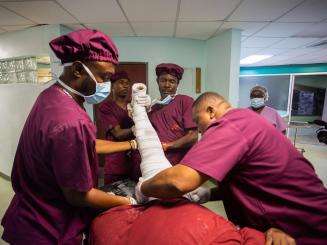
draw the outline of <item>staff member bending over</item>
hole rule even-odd
[[[199,142],[186,154],[179,164],[164,170],[153,177],[138,185],[138,190],[148,197],[167,198],[179,197],[197,188],[210,178],[215,179],[218,183],[218,188],[211,190],[211,200],[222,199],[229,219],[237,225],[255,228],[261,231],[267,231],[267,244],[294,244],[293,237],[299,245],[327,244],[327,191],[323,184],[316,174],[310,162],[301,155],[286,137],[279,132],[264,118],[248,109],[235,109],[219,94],[208,92],[200,96],[193,105],[193,118],[203,136]],[[209,193],[200,188],[197,194],[202,202],[208,201]],[[289,236],[279,230],[286,232]]]

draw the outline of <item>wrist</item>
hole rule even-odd
[[[166,149],[169,150],[175,149],[175,146],[173,142],[168,142],[170,143],[166,143]]]

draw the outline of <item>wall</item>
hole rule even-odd
[[[121,62],[148,62],[148,86],[150,96],[154,98],[158,98],[159,93],[156,81],[155,66],[161,63],[175,63],[187,69],[184,71],[187,73],[185,77],[190,77],[189,71],[194,72],[196,67],[200,67],[202,71],[202,89],[205,88],[204,82],[205,80],[204,41],[186,39],[166,38],[157,38],[135,37],[128,37],[120,38],[113,38],[119,50]],[[183,85],[193,82],[185,79],[181,81],[181,85],[183,92],[195,96],[195,86],[185,86]]]
[[[0,124],[0,172],[9,176],[11,171],[12,164],[20,134],[28,114],[32,107],[39,93],[49,85],[23,84],[0,84],[0,113],[1,117]],[[7,33],[0,35],[0,57],[5,58],[29,55],[38,55],[43,56],[49,54],[53,62],[55,60],[48,45],[48,41],[60,34],[60,29],[58,25],[53,26],[40,26],[21,31]],[[60,72],[58,66],[58,62],[54,62],[51,68],[56,72]]]
[[[0,84],[0,110],[1,114],[0,127],[0,172],[8,176],[10,175],[11,169],[19,138],[26,119],[34,103],[37,96],[45,87],[33,84]]]
[[[208,40],[206,44],[206,63],[207,67],[206,86],[206,91],[214,91],[219,93],[231,102],[234,106],[238,106],[239,76],[239,68],[241,37],[241,30],[232,29],[219,34],[219,35]]]

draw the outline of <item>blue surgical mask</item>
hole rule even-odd
[[[173,100],[175,96],[167,95],[169,96],[166,96],[163,100],[155,99],[152,101],[151,106],[151,107],[156,104],[163,105],[167,105]]]
[[[155,102],[156,104],[165,105],[169,104],[174,98],[173,96],[169,95],[167,96],[162,100],[158,100]]]
[[[260,108],[264,106],[265,106],[265,99],[263,98],[252,98],[251,100],[250,98],[251,103],[251,107],[256,108],[254,109]]]
[[[95,78],[93,74],[89,69],[87,66],[82,63],[82,64],[84,68],[88,74],[96,84],[95,93],[91,95],[84,95],[70,87],[59,79],[58,80],[59,83],[67,90],[80,96],[84,98],[87,103],[92,104],[97,104],[101,102],[109,96],[111,88],[111,82],[109,81],[101,83],[98,83]],[[65,66],[69,66],[72,64],[70,63],[63,65]]]

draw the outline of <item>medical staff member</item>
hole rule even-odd
[[[95,30],[83,29],[58,37],[50,42],[50,47],[64,66],[64,70],[57,82],[39,95],[27,119],[20,138],[15,157],[11,176],[12,184],[15,194],[2,220],[4,231],[2,238],[11,244],[81,244],[82,234],[94,216],[94,211],[132,203],[131,199],[105,193],[97,189],[97,152],[106,154],[108,147],[108,141],[96,141],[95,127],[82,105],[86,102],[92,104],[98,103],[107,97],[110,91],[110,76],[115,73],[115,66],[118,62],[118,50],[110,38],[103,33]],[[130,149],[129,142],[120,142],[117,149],[124,150]]]
[[[163,63],[156,66],[157,83],[160,91],[161,99],[151,107],[149,114],[149,118],[158,135],[161,142],[167,158],[172,165],[179,163],[190,147],[196,143],[198,133],[195,124],[192,119],[192,105],[194,100],[190,97],[185,95],[177,94],[177,89],[184,72],[184,69],[178,65],[170,63]]]
[[[150,179],[138,185],[138,195],[142,194],[149,197],[168,198],[179,197],[197,188],[210,178],[217,181],[219,187],[209,191],[195,191],[201,202],[208,201],[211,195],[211,200],[219,199],[223,200],[228,219],[238,225],[251,227],[267,233],[267,244],[295,244],[293,238],[295,239],[298,245],[319,245],[327,244],[327,191],[322,182],[316,174],[310,162],[300,154],[287,138],[281,134],[264,118],[248,109],[235,109],[221,96],[212,92],[208,92],[201,95],[195,102],[193,106],[193,118],[203,136],[199,142],[195,145],[191,149],[178,164],[162,171]]]
[[[135,137],[132,131],[132,127],[134,124],[133,120],[128,114],[127,105],[129,102],[129,97],[132,83],[125,71],[115,73],[111,78],[112,88],[111,97],[100,105],[99,110],[99,118],[104,129],[106,139],[112,141],[118,141],[133,140]],[[139,168],[133,168],[131,157],[132,152],[118,152],[113,154],[108,154],[105,156],[104,179],[105,184],[109,184],[121,180],[129,178],[137,181],[137,177],[140,176]],[[138,173],[133,173],[133,169],[138,169]]]
[[[251,105],[250,108],[255,112],[259,114],[268,120],[271,124],[275,126],[277,130],[278,130],[284,134],[286,134],[286,128],[287,128],[286,124],[283,119],[274,108],[272,108],[266,105],[267,100],[268,102],[269,95],[268,97],[268,92],[266,88],[262,86],[256,86],[251,89],[250,96]]]

